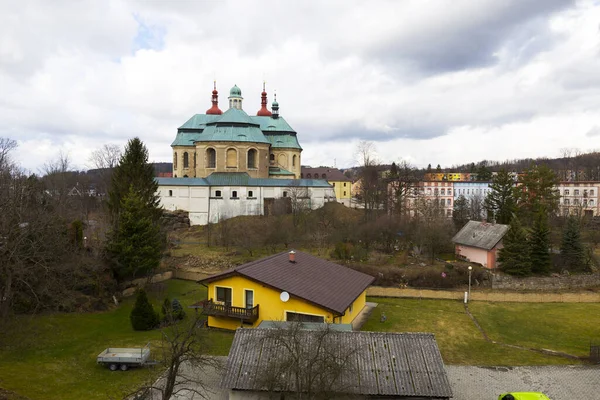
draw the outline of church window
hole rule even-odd
[[[248,191],[248,197],[253,197],[253,191],[249,190],[251,191]]]
[[[326,174],[322,174],[322,179],[326,179]]]
[[[311,178],[311,174],[309,173],[306,175],[307,179],[310,179]]]
[[[231,197],[234,198],[238,198],[238,194],[237,191],[233,190],[235,191],[232,191],[232,193]]]
[[[177,166],[177,152],[174,153],[173,162],[173,166],[176,170]]]
[[[247,158],[247,168],[252,169],[257,168],[256,165],[256,156],[257,152],[255,149],[251,149],[248,151]]]
[[[235,149],[231,148],[227,150],[226,155],[226,167],[229,168],[236,168],[237,166],[237,152]]]
[[[284,190],[283,195],[284,198],[287,197],[287,191],[285,191]]]
[[[286,168],[287,168],[287,156],[284,154],[279,154],[278,159],[278,164],[283,167]]]
[[[187,152],[184,152],[183,157],[183,168],[189,168],[189,156]]]
[[[275,156],[272,152],[270,155],[270,161],[275,161]]]
[[[343,193],[343,196],[346,196],[347,192],[345,190]]]
[[[197,166],[197,154],[198,153],[194,152],[193,163],[193,168],[195,169]]]
[[[216,190],[215,193],[215,197],[222,197],[222,193],[221,190]]]
[[[206,168],[216,168],[216,153],[215,149],[211,148],[210,148],[206,150]]]
[[[293,155],[292,162],[292,166],[294,166],[295,168],[296,164],[296,160],[297,156],[295,155]]]
[[[347,184],[345,181],[343,185],[345,188],[347,185]]]
[[[332,186],[335,187],[335,182],[334,183],[333,181]]]
[[[168,191],[169,197],[172,197],[173,195],[173,191],[171,190]]]

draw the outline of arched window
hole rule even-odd
[[[173,166],[175,170],[177,167],[177,152],[174,152],[173,161]]]
[[[256,163],[257,156],[257,152],[255,149],[251,149],[248,151],[247,158],[247,168],[252,169],[253,169],[257,168]]]
[[[275,160],[275,156],[272,152],[270,155],[270,161],[274,162]]]
[[[216,168],[216,153],[215,149],[211,148],[210,148],[206,150],[206,168]]]
[[[296,166],[296,162],[297,156],[295,155],[293,155],[292,162],[292,166],[294,167]]]
[[[197,154],[198,153],[194,152],[193,163],[193,168],[196,169],[197,165]]]
[[[278,164],[285,168],[287,168],[287,158],[285,154],[279,154],[278,159]]]
[[[322,174],[322,179],[326,179],[326,174]]]
[[[183,168],[189,168],[189,157],[188,152],[184,152],[183,157]]]
[[[307,179],[310,179],[311,178],[311,174],[309,172],[306,176]]]
[[[229,168],[233,168],[237,167],[237,151],[231,148],[227,150],[226,155],[226,167]]]

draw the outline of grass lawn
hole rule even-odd
[[[96,356],[107,347],[140,347],[149,342],[160,344],[160,331],[137,332],[132,330],[129,320],[129,314],[133,306],[134,298],[127,298],[119,307],[107,312],[76,314],[57,314],[18,318],[6,332],[0,333],[0,386],[32,399],[99,399],[118,398],[161,372],[161,367],[132,369],[126,372],[112,372],[96,363]],[[178,298],[184,307],[206,298],[206,288],[193,282],[173,280],[156,286],[148,294],[158,312],[165,297]],[[233,338],[233,333],[212,331],[210,335],[210,354],[227,355]],[[187,314],[194,311],[186,309]]]
[[[529,347],[549,349],[579,356],[589,356],[589,348],[590,342],[600,342],[600,304],[595,303],[487,303],[473,302],[468,306],[482,327],[493,340]]]
[[[368,299],[379,304],[362,330],[400,332],[429,332],[434,333],[444,360],[447,364],[492,366],[490,365],[545,365],[572,364],[576,361],[560,357],[547,356],[533,352],[514,349],[486,342],[477,328],[466,314],[462,303],[457,301],[377,298]],[[469,308],[492,339],[512,344],[538,348],[545,348],[572,353],[576,355],[585,355],[591,337],[600,338],[600,328],[596,319],[589,316],[600,313],[600,304],[529,304],[472,302]],[[380,323],[380,316],[383,311],[388,319],[385,323]],[[585,309],[588,313],[586,318],[578,316]],[[569,318],[558,321],[557,315]]]

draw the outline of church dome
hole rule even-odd
[[[230,92],[230,96],[240,96],[242,95],[241,90],[237,85],[233,85],[235,86],[231,88]]]

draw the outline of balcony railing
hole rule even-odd
[[[211,316],[221,316],[233,318],[253,323],[258,319],[259,311],[259,304],[252,308],[237,307],[224,304],[218,304],[211,300],[207,300],[203,302],[203,314]]]

